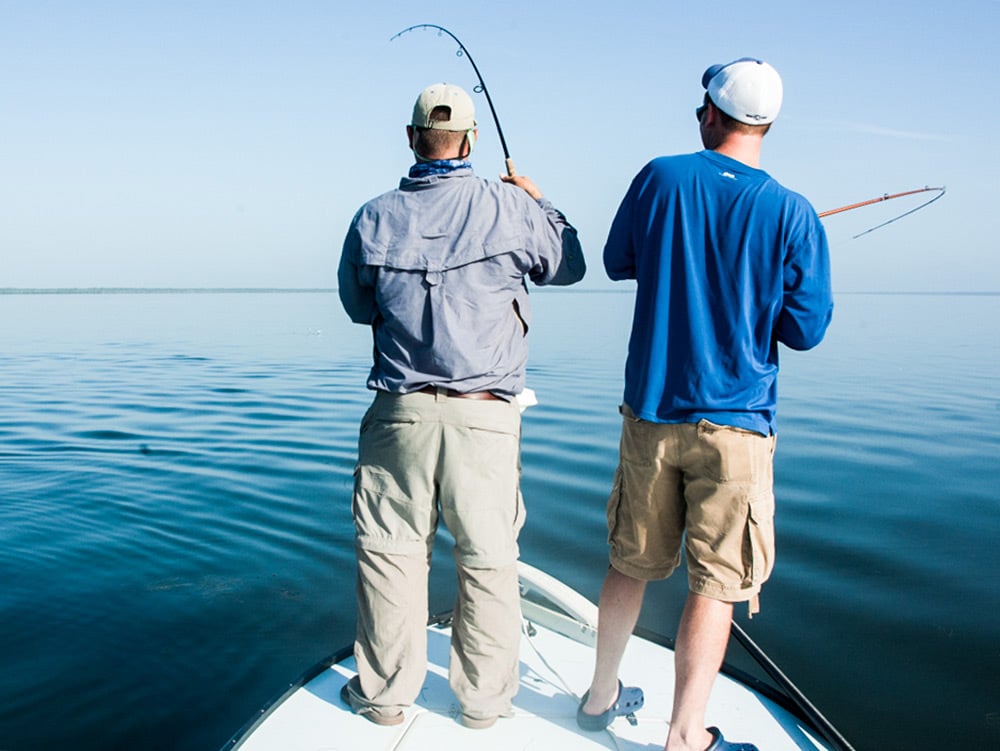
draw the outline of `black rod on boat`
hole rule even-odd
[[[731,624],[731,632],[736,639],[788,696],[795,704],[812,726],[838,751],[855,751],[850,744],[830,722],[808,699],[737,623],[734,620]]]

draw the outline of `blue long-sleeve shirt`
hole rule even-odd
[[[510,399],[524,389],[530,311],[525,279],[539,285],[567,285],[579,281],[585,273],[585,260],[574,228],[546,199],[535,200],[518,187],[476,177],[471,168],[464,167],[446,174],[402,179],[399,188],[369,201],[356,214],[346,236],[338,272],[339,293],[343,306],[353,321],[374,327],[375,357],[368,381],[369,388],[405,394],[430,385],[466,392],[485,391]]]
[[[802,351],[820,343],[832,316],[829,252],[824,229],[808,200],[780,185],[765,172],[709,150],[694,154],[657,158],[646,165],[634,179],[615,216],[604,251],[604,266],[611,280],[637,279],[635,310],[626,365],[624,402],[642,419],[657,422],[694,422],[704,419],[765,434],[775,432],[779,342]]]

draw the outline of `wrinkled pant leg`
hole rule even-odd
[[[458,561],[458,594],[453,621],[449,678],[450,684],[466,715],[479,720],[509,714],[518,687],[521,616],[516,562],[497,569],[478,569],[466,567]]]
[[[388,554],[357,548],[358,573],[357,583],[358,617],[356,638],[354,650],[364,704],[389,714],[413,704],[421,689],[426,674],[429,555]]]

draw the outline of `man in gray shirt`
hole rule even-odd
[[[377,393],[361,424],[353,503],[358,567],[358,624],[355,646],[358,674],[342,690],[343,700],[356,712],[379,724],[398,724],[419,693],[426,671],[427,576],[439,514],[454,538],[458,580],[449,677],[467,727],[488,727],[509,711],[518,683],[520,612],[516,565],[518,533],[524,522],[524,507],[519,488],[520,412],[515,398],[524,388],[530,313],[525,283],[567,285],[581,280],[586,266],[575,231],[527,176],[509,176],[496,183],[476,177],[468,160],[478,134],[472,101],[460,87],[435,83],[419,95],[406,133],[416,162],[397,189],[367,202],[355,215],[345,241],[338,274],[340,299],[353,321],[373,327],[374,359],[367,386]]]

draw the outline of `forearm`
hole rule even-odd
[[[374,289],[361,284],[359,268],[345,258],[343,256],[338,269],[338,293],[342,306],[353,322],[363,324],[370,324],[374,318],[375,304]]]
[[[586,272],[586,262],[576,229],[570,224],[563,213],[557,209],[546,198],[541,198],[536,201],[547,217],[551,233],[553,231],[558,239],[554,248],[556,261],[549,266],[549,273],[542,277],[532,279],[535,283],[559,286],[571,285],[581,280]]]

